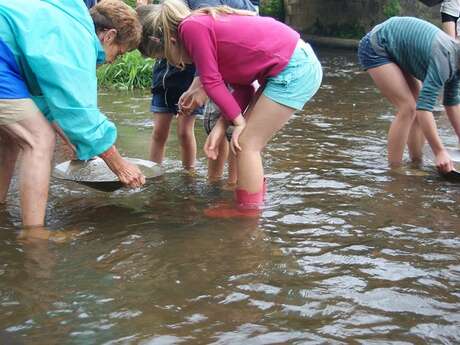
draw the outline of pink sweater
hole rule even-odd
[[[182,21],[179,27],[179,36],[184,46],[197,68],[200,79],[208,96],[217,104],[222,111],[225,118],[232,120],[242,113],[249,103],[254,93],[252,82],[258,80],[261,85],[265,84],[266,78],[276,76],[288,63],[299,39],[299,34],[284,24],[267,17],[232,15],[223,15],[216,18],[206,15],[192,15]],[[229,93],[226,83],[231,85],[234,90],[233,94]]]

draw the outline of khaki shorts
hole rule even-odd
[[[0,99],[0,125],[7,125],[18,122],[27,118],[31,117],[36,116],[41,113],[34,102],[29,98],[24,98],[22,99]]]

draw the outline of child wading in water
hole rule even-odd
[[[455,40],[435,26],[420,19],[409,17],[393,17],[376,27],[361,40],[358,52],[361,65],[370,75],[381,92],[397,109],[396,117],[391,124],[388,136],[388,159],[391,166],[399,166],[402,162],[404,149],[407,144],[412,161],[420,161],[422,157],[422,149],[426,137],[435,156],[437,168],[443,173],[448,173],[454,169],[451,159],[440,139],[432,112],[440,90],[444,87],[444,106],[449,119],[460,141],[460,119],[459,72],[460,46]],[[419,81],[423,82],[422,88]]]
[[[152,133],[152,139],[150,147],[150,159],[155,162],[161,164],[164,159],[166,148],[166,143],[168,138],[172,120],[179,112],[179,98],[188,90],[195,78],[195,66],[190,64],[181,69],[168,63],[167,59],[157,59],[153,70],[152,95],[151,109],[154,119],[154,127]],[[203,114],[203,108],[195,107],[188,116],[177,116],[177,137],[180,145],[182,164],[186,170],[193,171],[195,166],[196,154],[196,142],[194,133],[195,115]],[[225,5],[240,9],[256,11],[254,7],[249,0],[183,0],[182,2],[192,9],[197,9],[203,7],[211,7]],[[139,17],[143,18],[144,13],[154,9],[156,5],[141,6],[146,5],[150,2],[146,0],[137,0]],[[211,171],[219,168],[212,165],[210,167]]]
[[[157,59],[153,72],[152,103],[151,109],[154,115],[154,128],[152,134],[152,140],[150,148],[150,159],[158,163],[162,163],[165,153],[165,145],[169,132],[169,128],[174,115],[190,115],[188,116],[177,116],[177,130],[181,151],[183,167],[190,171],[195,167],[196,151],[196,143],[194,133],[195,116],[203,112],[203,122],[206,135],[210,133],[220,115],[220,109],[212,102],[207,102],[208,97],[204,91],[194,66],[189,64],[184,70],[169,64],[166,59]],[[234,155],[229,155],[229,141],[223,140],[219,148],[219,157],[215,160],[208,159],[208,175],[209,181],[214,182],[220,180],[223,175],[225,163],[228,157],[229,164],[228,185],[233,188],[236,184],[236,172]],[[225,5],[237,9],[256,12],[255,6],[248,0],[182,0],[192,11],[204,7],[215,7]],[[156,5],[148,5],[149,1],[145,0],[137,0],[137,11],[141,20],[154,10]],[[230,128],[227,132],[227,137],[232,137]],[[148,30],[143,34],[150,35]]]
[[[224,207],[207,210],[206,215],[220,217],[229,217],[256,213],[244,211],[260,207],[263,203],[265,189],[261,152],[268,142],[285,124],[296,110],[302,109],[304,105],[319,89],[322,77],[321,66],[311,47],[299,38],[299,34],[287,26],[271,18],[255,16],[252,12],[234,10],[228,7],[206,8],[191,12],[182,2],[175,0],[165,0],[159,9],[144,20],[144,32],[153,32],[150,36],[143,35],[141,49],[150,56],[165,56],[171,64],[183,67],[187,64],[194,63],[205,91],[221,110],[222,115],[208,137],[204,149],[207,156],[213,160],[217,157],[219,144],[224,138],[227,126],[232,123],[234,127],[231,142],[231,148],[237,155],[237,185],[236,194],[237,208]],[[257,79],[261,85],[260,91],[255,94],[252,84]],[[229,91],[226,84],[230,85],[234,92]]]

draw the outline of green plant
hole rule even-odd
[[[124,2],[134,8],[136,7],[136,0],[124,0]]]
[[[97,69],[98,86],[106,88],[112,88],[130,90],[137,88],[146,88],[150,87],[152,79],[152,67],[155,60],[148,58],[143,58],[139,51],[136,50],[125,54],[117,59],[114,63],[101,66]]]
[[[391,17],[399,15],[401,11],[401,7],[400,2],[399,0],[389,0],[385,5],[383,9],[383,12],[386,17]]]
[[[285,17],[284,4],[283,0],[262,0],[260,6],[260,14],[264,16],[269,16],[281,21],[284,21]]]

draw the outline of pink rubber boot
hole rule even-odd
[[[261,211],[261,207],[264,203],[264,198],[266,191],[266,181],[264,178],[264,183],[260,192],[250,193],[243,189],[236,189],[235,194],[237,207],[233,207],[229,205],[221,204],[211,208],[205,210],[204,212],[206,216],[213,218],[241,218],[248,217],[252,218],[260,216]]]
[[[235,191],[235,195],[238,208],[242,208],[246,209],[251,208],[251,209],[258,208],[263,205],[265,191],[264,189],[266,188],[262,188],[262,190],[258,192],[252,193],[250,193],[243,189],[236,189]]]

